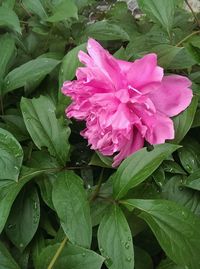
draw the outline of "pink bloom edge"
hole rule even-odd
[[[163,68],[157,66],[157,55],[153,53],[145,55],[144,57],[133,62],[129,62],[116,59],[96,41],[90,38],[87,44],[88,55],[81,50],[78,55],[79,59],[85,66],[77,69],[76,74],[77,79],[74,81],[68,81],[64,82],[62,89],[63,94],[71,97],[72,103],[66,110],[67,117],[86,121],[86,128],[80,134],[87,139],[91,149],[97,150],[104,155],[109,156],[115,155],[114,160],[113,167],[119,165],[122,160],[136,151],[142,148],[145,140],[152,144],[159,144],[163,143],[168,139],[174,139],[174,129],[173,122],[170,118],[185,110],[189,105],[192,99],[191,81],[186,77],[178,75],[174,75],[164,76]]]

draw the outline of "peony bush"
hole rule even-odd
[[[129,10],[130,5],[123,1],[73,0],[0,0],[0,188],[0,268],[5,269],[158,269],[199,269],[200,235],[200,164],[199,111],[200,69],[200,12],[194,10],[190,1],[176,0],[137,0],[139,8]]]

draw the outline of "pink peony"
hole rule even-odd
[[[134,152],[143,147],[145,140],[152,144],[159,144],[164,143],[166,139],[174,139],[174,130],[173,121],[169,118],[178,114],[188,107],[192,99],[191,82],[188,78],[178,75],[174,75],[164,76],[162,67],[157,66],[157,55],[153,53],[145,55],[144,57],[133,62],[129,62],[116,59],[97,42],[93,39],[89,39],[87,46],[88,55],[81,50],[78,55],[80,62],[86,66],[78,68],[76,74],[77,80],[64,82],[62,92],[66,95],[71,97],[73,102],[66,110],[66,114],[69,118],[73,117],[77,119],[86,121],[86,127],[80,134],[87,139],[92,149],[97,150],[104,155],[111,156],[115,154],[113,166],[119,165],[122,160]]]

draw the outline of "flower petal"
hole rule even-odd
[[[144,144],[144,139],[141,135],[137,130],[135,127],[133,131],[132,129],[130,140],[124,139],[124,143],[121,146],[119,153],[114,157],[114,161],[112,166],[115,167],[119,165],[123,159],[124,159],[129,156],[136,151],[142,148]]]
[[[157,55],[153,53],[144,56],[144,57],[133,62],[131,68],[128,70],[127,75],[127,79],[130,85],[134,87],[135,88],[139,89],[147,84],[155,82],[159,82],[162,80],[163,76],[163,68],[157,66]]]
[[[142,118],[143,121],[147,127],[147,130],[145,135],[145,139],[151,144],[160,144],[165,143],[165,140],[170,139],[174,139],[174,130],[173,121],[168,117],[162,114],[158,113],[155,114],[151,116],[147,114]]]
[[[171,117],[177,115],[188,107],[191,101],[192,97],[193,96],[192,91],[189,87],[191,86],[191,81],[187,78],[183,76],[177,75],[169,75],[171,76],[166,76],[164,77],[160,86],[157,90],[153,91],[150,92],[148,96],[153,102],[157,110]]]

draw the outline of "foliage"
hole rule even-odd
[[[17,268],[94,269],[102,268],[117,269],[199,269],[200,221],[200,142],[198,133],[200,127],[198,98],[200,91],[200,16],[184,9],[182,0],[138,0],[140,11],[139,16],[131,13],[125,2],[88,0],[0,0],[0,183],[0,268],[5,269]],[[77,58],[78,50],[84,50],[88,37],[96,38],[106,48],[118,58],[131,61],[149,52],[157,52],[159,64],[164,67],[166,73],[175,73],[187,76],[192,80],[194,96],[190,108],[174,118],[176,137],[173,141],[153,147],[148,146],[123,161],[116,171],[111,166],[111,159],[89,149],[85,140],[79,134],[84,127],[83,123],[66,119],[64,111],[70,100],[60,92],[63,81],[74,79],[76,69],[80,64]]]

